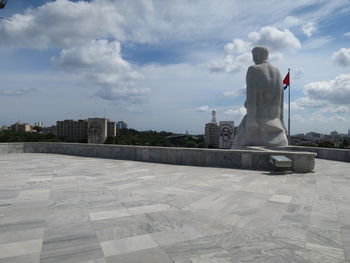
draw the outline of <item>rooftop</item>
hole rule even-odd
[[[27,263],[42,262],[72,262],[77,263],[136,262],[221,262],[345,262],[350,259],[350,163],[316,159],[316,173],[272,176],[265,172],[244,170],[173,165],[49,154],[0,154],[0,262],[23,262]]]

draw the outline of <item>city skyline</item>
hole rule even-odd
[[[264,45],[270,49],[270,61],[279,68],[283,77],[291,67],[292,115],[291,134],[313,131],[328,134],[335,129],[340,133],[346,133],[350,127],[350,48],[349,44],[350,2],[346,0],[323,1],[319,0],[283,2],[274,0],[261,2],[222,1],[218,4],[211,1],[186,1],[172,2],[140,0],[136,1],[70,1],[66,0],[48,1],[9,1],[6,8],[0,10],[0,16],[7,17],[14,21],[0,20],[0,117],[1,125],[9,125],[18,121],[33,123],[40,120],[47,126],[55,124],[56,120],[73,119],[84,119],[93,116],[126,121],[130,127],[140,130],[164,130],[181,133],[187,130],[192,134],[203,133],[204,126],[210,119],[210,110],[216,108],[218,120],[228,121],[233,120],[237,126],[245,112],[243,107],[246,69],[252,62],[250,51],[254,45]],[[286,110],[284,117],[286,124],[287,116]]]

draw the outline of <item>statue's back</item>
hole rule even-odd
[[[283,110],[281,102],[283,103],[283,98],[282,83],[281,76],[278,69],[266,62],[262,64],[251,66],[255,68],[255,81],[254,85],[257,92],[257,111],[256,118],[266,121],[281,117],[281,110]]]

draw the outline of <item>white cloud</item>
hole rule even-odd
[[[3,21],[0,25],[1,44],[33,48],[64,47],[69,47],[82,44],[93,39],[107,38],[142,43],[155,43],[172,40],[190,41],[197,40],[223,40],[239,32],[249,32],[255,29],[257,25],[277,25],[281,27],[297,25],[305,21],[315,21],[330,14],[334,14],[340,7],[344,8],[347,4],[341,0],[333,1],[313,0],[311,4],[318,5],[317,10],[303,14],[297,18],[288,15],[308,5],[305,1],[292,1],[288,3],[278,0],[258,1],[249,1],[249,4],[241,1],[221,0],[219,6],[213,0],[189,1],[139,0],[127,1],[99,0],[84,1],[52,0],[38,7],[29,9],[22,13],[13,15],[14,23]]]
[[[338,113],[340,114],[347,113],[349,110],[348,106],[342,105],[338,106],[330,105],[329,106],[320,108],[318,111],[318,112],[325,113]]]
[[[338,115],[336,115],[331,118],[336,121],[340,121],[343,122],[347,120],[343,117]]]
[[[304,92],[310,99],[327,101],[333,104],[344,104],[342,105],[350,104],[350,74],[342,74],[337,76],[334,80],[327,81],[313,82],[308,84],[304,86]]]
[[[301,46],[300,41],[295,37],[293,33],[286,29],[282,31],[274,27],[269,26],[261,28],[258,32],[252,32],[247,36],[252,40],[254,45],[261,45],[266,46],[272,50],[292,50],[299,49]]]
[[[252,55],[250,51],[254,45],[262,45],[266,46],[272,50],[272,54],[271,52],[268,58],[272,61],[281,61],[283,57],[280,53],[276,53],[276,50],[293,50],[301,47],[298,39],[288,30],[281,31],[273,27],[262,27],[259,32],[253,32],[248,35],[252,42],[245,41],[241,39],[235,39],[231,42],[226,44],[224,47],[225,55],[218,59],[214,60],[208,64],[208,66],[212,72],[218,72],[235,73],[248,66],[252,63]]]
[[[333,62],[340,66],[345,67],[350,66],[350,48],[341,48],[341,49],[333,53],[332,58]]]
[[[116,101],[119,103],[125,103],[123,104],[134,103],[142,103],[145,98],[149,93],[149,89],[145,88],[137,88],[130,85],[122,87],[103,87],[96,92],[95,91],[95,95],[105,100]]]
[[[292,71],[291,76],[293,79],[300,79],[304,74],[304,73],[303,69],[299,68],[296,68],[296,69]]]
[[[343,117],[338,115],[326,116],[322,114],[319,112],[314,112],[309,119],[309,121],[324,122],[324,123],[335,122],[333,121],[339,122],[343,122],[347,120]]]
[[[342,105],[342,106],[337,107],[334,112],[337,113],[345,113],[349,111],[349,108],[346,106]]]
[[[123,21],[123,19],[115,5],[108,1],[98,1],[88,2],[82,1],[74,2],[66,0],[57,0],[45,4],[35,9],[29,9],[23,14],[15,14],[12,18],[13,22],[3,23],[0,24],[0,43],[9,45],[42,49],[53,46],[60,47],[69,47],[82,44],[93,39],[109,36],[115,37],[119,39],[126,39],[125,32],[120,26]]]
[[[232,73],[237,72],[251,64],[252,59],[252,55],[247,52],[235,57],[232,55],[225,55],[222,57],[209,63],[208,66],[212,72],[221,72]]]
[[[296,114],[292,114],[291,117],[290,117],[293,122],[295,121],[298,122],[305,122],[307,121],[304,116],[303,116]]]
[[[350,37],[350,32],[345,32],[343,35],[346,37]]]
[[[301,97],[294,102],[291,102],[291,107],[293,106],[294,109],[304,109],[305,107],[308,108],[318,108],[323,107],[327,105],[327,102],[320,100],[314,99],[307,96],[303,97]]]
[[[291,101],[290,106],[291,110],[300,110],[304,109],[302,106],[298,105],[298,101]],[[288,103],[284,103],[284,109],[287,110],[288,110]]]
[[[239,39],[233,39],[233,41],[229,43],[227,43],[224,47],[224,49],[227,54],[240,53],[246,52],[250,50],[248,49],[251,49],[251,44],[248,42],[243,41],[245,40]]]
[[[237,109],[230,109],[224,112],[225,115],[233,116],[235,118],[242,118],[246,113],[246,109],[245,107],[241,107]]]
[[[245,94],[245,88],[243,88],[236,90],[222,92],[224,93],[222,94],[224,98],[234,98]]]
[[[123,102],[140,103],[150,90],[134,85],[133,81],[142,77],[142,75],[134,69],[132,65],[126,61],[121,56],[121,49],[119,41],[109,42],[106,40],[94,40],[78,48],[63,49],[60,53],[58,57],[52,57],[52,63],[69,72],[74,72],[80,74],[85,78],[92,81],[102,88],[94,94],[103,99]]]
[[[313,123],[324,123],[328,124],[336,122],[343,122],[347,121],[347,119],[341,116],[337,115],[326,116],[318,111],[313,113],[309,116],[294,114],[291,115],[291,120],[296,122],[302,123],[302,125]]]
[[[201,106],[196,109],[197,111],[202,112],[210,112],[211,110],[211,108],[207,105],[203,106]]]
[[[19,88],[21,89],[16,89],[0,90],[0,96],[12,96],[19,97],[30,93],[36,91],[36,89],[34,88]]]
[[[109,42],[106,40],[93,40],[80,47],[75,47],[67,49],[63,49],[60,53],[58,57],[53,57],[52,62],[68,71],[76,71],[83,72],[90,75],[96,75],[96,78],[109,83],[118,82],[127,79],[133,79],[141,76],[134,69],[133,71],[132,65],[126,61],[121,56],[121,47],[118,41]],[[109,73],[113,73],[110,76]]]
[[[283,59],[283,55],[280,53],[270,53],[269,56],[269,61],[278,62],[282,61]]]
[[[316,31],[317,30],[315,22],[308,22],[304,24],[303,23],[302,30],[303,32],[306,36],[311,37]]]
[[[302,19],[299,18],[294,16],[288,16],[282,21],[283,22],[278,25],[282,27],[287,27],[287,28],[300,25],[303,22]]]
[[[333,41],[333,38],[329,36],[323,36],[315,38],[310,38],[310,39],[303,43],[303,48],[304,50],[317,49],[321,48]]]

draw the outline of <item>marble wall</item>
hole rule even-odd
[[[141,146],[113,145],[84,144],[70,143],[32,143],[28,142],[23,144],[22,152],[35,153],[50,153],[90,157],[107,158],[161,163],[185,165],[230,168],[247,169],[269,171],[271,168],[269,161],[271,155],[276,155],[276,151],[242,150],[199,149],[187,148],[155,147]],[[304,173],[313,171],[315,163],[314,159],[316,154],[312,153],[302,152],[281,151],[277,154],[282,154],[293,160],[293,171],[299,173]]]

